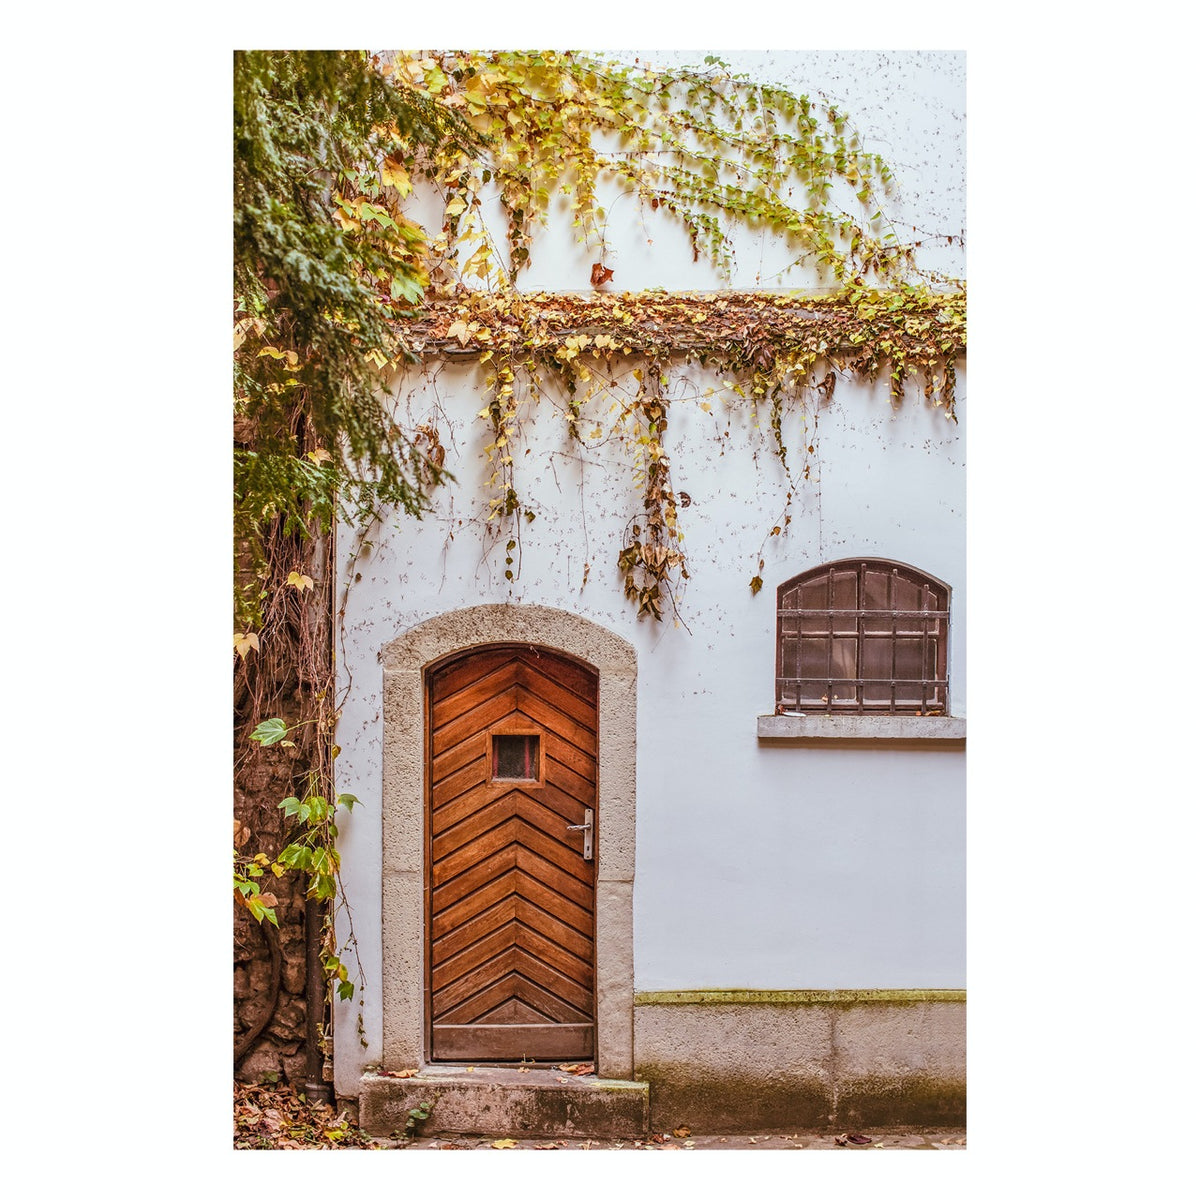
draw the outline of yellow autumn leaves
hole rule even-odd
[[[234,634],[234,650],[243,661],[251,650],[259,650],[259,639],[255,633],[250,631]]]

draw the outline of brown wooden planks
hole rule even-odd
[[[433,815],[434,858],[442,857],[502,820],[520,815],[531,824],[539,825],[545,821],[559,821],[564,826],[582,823],[585,805],[553,788],[541,788],[529,793],[514,790],[493,800],[480,801],[472,791],[447,804]]]
[[[458,885],[453,892],[448,888],[434,898],[432,933],[435,940],[456,927],[460,922],[471,919],[507,895],[517,895],[555,920],[565,923],[590,938],[593,932],[594,920],[592,908],[577,905],[532,876],[514,867],[493,879],[489,879],[475,890]],[[471,883],[477,883],[479,877],[472,877]],[[447,899],[453,893],[459,899]]]
[[[520,649],[512,647],[502,647],[474,652],[435,669],[429,682],[432,700],[438,701],[445,696],[470,685],[478,679],[512,661]]]
[[[545,834],[533,821],[545,811],[531,804],[515,810],[511,798],[504,798],[499,804],[456,826],[441,838],[435,838],[435,864],[432,882],[435,887],[468,869],[483,855],[498,852],[511,843],[518,843],[532,850],[562,871],[585,883],[591,881],[591,864],[583,859],[578,851]],[[590,898],[584,898],[584,906],[590,905]]]
[[[435,1061],[494,1060],[591,1054],[594,1043],[594,862],[582,859],[582,836],[566,828],[583,822],[585,809],[596,806],[597,680],[591,669],[547,650],[524,646],[488,647],[441,665],[431,673],[429,684],[430,829],[429,847],[431,1056]],[[543,750],[539,778],[528,781],[492,780],[489,746],[492,734],[538,732]]]
[[[561,1012],[560,1003],[568,1004],[576,1010],[574,1020],[588,1017],[592,999],[590,986],[542,962],[523,947],[508,945],[483,959],[471,969],[465,969],[456,977],[446,979],[433,987],[435,1020],[488,992],[489,985],[480,985],[482,980],[503,980],[512,975],[519,975],[524,982],[553,998],[553,1003],[544,998],[534,1008],[550,1017]],[[504,941],[499,930],[491,939],[493,945]],[[535,992],[530,991],[526,995],[526,1003]]]
[[[513,924],[519,924],[525,932],[524,937],[527,942],[555,947],[546,953],[547,961],[554,961],[556,953],[577,964],[573,972],[580,978],[592,970],[592,939],[511,891],[506,890],[500,900],[478,911],[437,938],[437,962],[450,963],[497,929]]]
[[[442,1060],[452,1062],[488,1061],[560,1061],[570,1059],[590,1059],[594,1053],[594,1027],[590,1024],[512,1024],[491,1026],[472,1025],[462,1026],[443,1024],[435,1025],[435,1040]]]
[[[523,1001],[524,1005],[553,1022],[576,1023],[590,1016],[541,983],[530,979],[516,967],[528,967],[528,960],[511,951],[493,961],[489,975],[494,981],[474,991],[468,996],[443,1009],[435,1007],[434,1020],[457,1024],[468,1024],[484,1020],[504,1003],[513,998]]]

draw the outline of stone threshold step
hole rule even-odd
[[[360,1084],[360,1126],[373,1137],[403,1136],[411,1110],[426,1103],[431,1115],[419,1126],[422,1136],[448,1134],[541,1137],[579,1137],[638,1138],[649,1132],[649,1083],[571,1075],[552,1070],[491,1067],[428,1066],[408,1078],[366,1072]]]

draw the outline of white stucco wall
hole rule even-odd
[[[338,534],[343,569],[353,576],[338,651],[345,697],[339,731],[338,786],[363,802],[340,822],[344,878],[367,982],[361,1011],[367,1047],[360,1047],[353,1005],[339,1005],[336,1057],[339,1091],[352,1091],[362,1065],[379,1059],[382,695],[381,646],[430,615],[483,603],[539,604],[575,612],[627,638],[638,652],[637,817],[634,954],[637,990],[704,988],[957,988],[965,985],[964,756],[961,748],[759,743],[755,721],[774,707],[775,587],[811,565],[856,554],[909,562],[951,585],[950,695],[952,715],[966,716],[964,429],[968,407],[965,370],[960,362],[958,425],[913,389],[894,412],[885,387],[840,378],[831,402],[784,420],[791,463],[800,468],[802,445],[813,444],[811,480],[799,486],[784,535],[766,536],[782,516],[788,481],[748,403],[721,388],[721,377],[695,368],[672,372],[669,434],[674,487],[693,499],[680,513],[691,576],[679,603],[686,628],[636,618],[615,565],[627,521],[639,511],[639,490],[624,452],[571,449],[553,397],[542,397],[516,457],[518,491],[539,516],[521,526],[516,580],[504,581],[504,533],[489,552],[481,521],[486,509],[482,375],[472,366],[454,364],[394,381],[394,396],[406,420],[436,419],[457,482],[441,490],[427,519],[389,518],[370,534],[371,545],[350,565],[351,532]],[[739,70],[766,69],[775,81],[835,91],[866,131],[888,131],[878,148],[894,162],[905,203],[930,209],[920,227],[958,233],[963,229],[962,56],[770,55],[743,65],[732,52],[722,52]],[[628,230],[616,248],[620,286],[716,287],[713,272],[698,276],[689,250]],[[570,291],[585,282],[563,276],[574,251],[566,240],[560,258],[536,248],[527,286]],[[748,586],[762,556],[764,587],[755,597]]]

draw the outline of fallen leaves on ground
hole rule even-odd
[[[309,1102],[286,1084],[269,1084],[253,1085],[234,1083],[234,1149],[376,1149],[381,1148],[360,1132],[347,1116],[339,1114],[327,1104]]]
[[[769,1135],[703,1136],[697,1141],[690,1138],[691,1128],[682,1124],[668,1133],[653,1133],[635,1140],[560,1139],[534,1142],[511,1138],[463,1140],[422,1139],[414,1143],[395,1138],[377,1142],[360,1131],[349,1117],[324,1104],[309,1102],[286,1083],[263,1083],[258,1085],[234,1084],[234,1149],[383,1149],[425,1146],[431,1149],[531,1148],[540,1150],[573,1149],[693,1150],[699,1148],[769,1148],[765,1143],[792,1143],[784,1148],[803,1149],[809,1140],[813,1149],[870,1145],[874,1148],[918,1149],[963,1148],[967,1140],[958,1129],[873,1137],[859,1133],[835,1135]]]
[[[565,1064],[559,1064],[559,1069],[577,1076],[583,1076],[595,1074],[595,1066],[591,1063],[581,1063]]]

